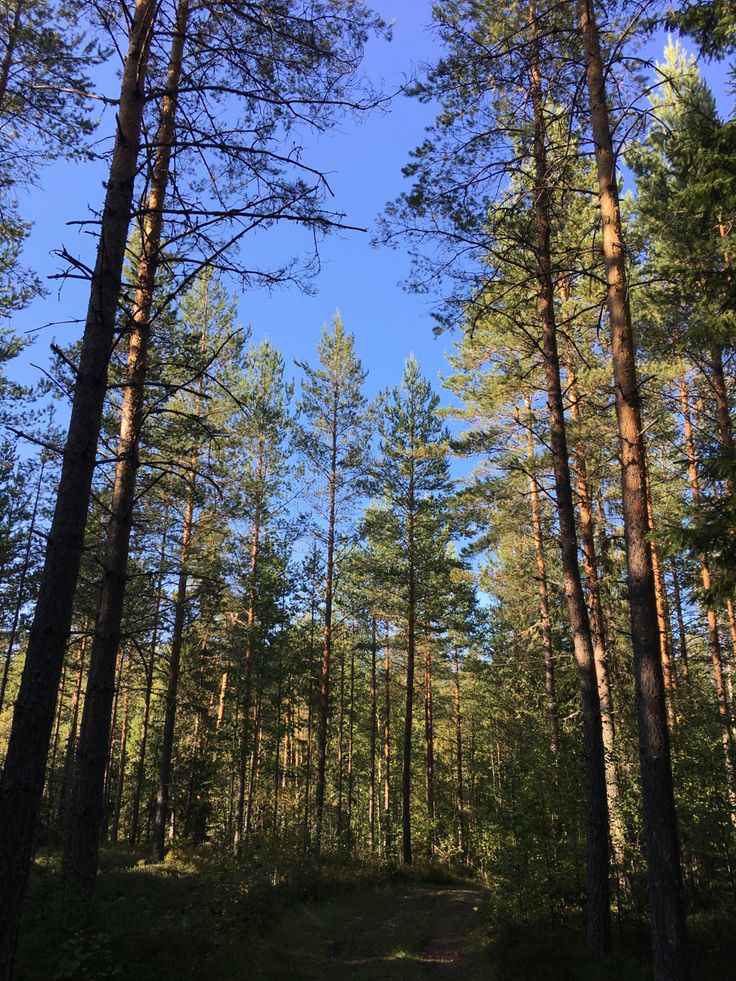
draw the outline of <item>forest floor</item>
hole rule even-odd
[[[93,906],[86,921],[71,912],[60,880],[58,851],[39,855],[34,868],[22,928],[14,981],[340,981],[351,978],[396,981],[455,978],[471,981],[650,981],[649,931],[644,918],[616,924],[613,955],[602,960],[585,951],[582,917],[571,913],[564,924],[539,917],[532,904],[519,902],[510,910],[479,883],[452,878],[450,871],[428,865],[410,871],[388,866],[347,863],[338,858],[280,867],[278,877],[272,864],[255,852],[239,865],[208,855],[173,855],[160,865],[146,865],[140,850],[118,847],[104,851]],[[691,916],[694,981],[719,981],[732,976],[736,953],[733,911],[714,909]]]
[[[485,938],[484,895],[479,889],[461,885],[427,885],[411,886],[378,894],[358,894],[353,903],[339,902],[332,910],[323,906],[301,911],[306,915],[308,931],[319,938],[317,945],[301,946],[294,933],[294,923],[291,917],[284,927],[291,936],[291,944],[280,946],[282,964],[266,963],[254,976],[277,979],[298,978],[337,981],[344,978],[387,979],[461,978],[480,979],[490,977],[483,951]],[[304,955],[312,946],[312,956]]]

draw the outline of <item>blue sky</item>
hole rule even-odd
[[[413,350],[426,373],[435,378],[444,363],[443,353],[452,343],[449,337],[434,339],[428,300],[407,294],[399,285],[409,266],[403,252],[370,247],[370,232],[331,235],[321,245],[322,270],[313,284],[317,295],[306,296],[295,288],[250,290],[239,298],[240,322],[251,325],[256,341],[267,335],[291,363],[293,358],[313,360],[322,325],[339,307],[346,327],[356,335],[358,352],[369,371],[369,395],[400,380],[404,358]],[[410,98],[398,97],[389,112],[375,112],[359,123],[347,118],[338,130],[306,141],[304,159],[328,172],[336,210],[347,212],[348,223],[371,229],[382,207],[403,188],[401,170],[412,148],[422,140],[424,126],[431,121],[432,111]],[[66,222],[86,217],[90,206],[100,207],[105,166],[58,163],[42,173],[43,188],[30,193],[25,211],[35,225],[24,258],[44,278],[62,265],[51,253],[63,244],[91,262],[92,247],[75,227],[65,227]],[[393,41],[373,40],[369,45],[363,71],[376,83],[383,81],[386,91],[393,91],[413,66],[436,55],[437,44],[424,27],[430,16],[430,4],[421,0],[378,0],[372,5],[393,27]],[[67,321],[85,315],[87,284],[67,282],[61,289],[51,281],[49,295],[16,316],[17,331],[32,330],[53,321]],[[79,325],[46,327],[36,333],[36,342],[11,373],[30,381],[40,376],[31,363],[46,365],[50,340],[69,341],[79,335]],[[290,251],[311,240],[297,232],[283,232],[277,239]],[[104,117],[99,135],[109,133],[112,115]]]
[[[294,288],[255,290],[240,296],[240,321],[251,326],[256,340],[268,335],[290,362],[295,358],[313,360],[322,324],[339,308],[346,326],[356,334],[358,352],[369,371],[368,395],[399,381],[405,356],[414,351],[425,373],[434,379],[446,366],[443,353],[451,347],[452,336],[433,337],[430,300],[405,292],[400,285],[408,270],[408,259],[402,251],[370,248],[370,232],[332,235],[321,245],[322,269],[314,284],[315,296],[306,296]],[[336,210],[345,210],[349,223],[371,228],[386,202],[396,196],[405,184],[400,171],[432,118],[432,108],[399,96],[388,112],[377,112],[358,124],[348,118],[337,131],[307,141],[305,160],[329,172]],[[43,187],[29,193],[25,212],[35,225],[24,257],[44,279],[61,265],[51,253],[62,245],[91,262],[93,242],[65,222],[87,217],[90,207],[99,208],[103,193],[104,164],[77,165],[60,162],[43,173]],[[413,67],[438,56],[437,40],[425,28],[431,13],[430,0],[375,0],[373,6],[393,27],[393,41],[374,40],[369,44],[364,70],[376,84],[382,81],[387,91],[393,90]],[[18,315],[14,323],[19,332],[37,329],[50,322],[71,321],[85,314],[88,284],[68,282],[61,290],[51,281],[49,295]],[[9,372],[24,381],[38,380],[40,371],[31,365],[45,366],[52,337],[65,344],[79,335],[78,324],[38,329],[35,343]],[[707,65],[704,72],[720,98],[723,112],[727,111],[722,68]],[[299,243],[299,232],[283,232],[279,238],[290,251]],[[101,123],[100,136],[108,136],[113,121],[110,110]],[[658,56],[662,43],[656,43],[646,53]]]

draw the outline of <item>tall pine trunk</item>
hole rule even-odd
[[[578,548],[559,363],[554,305],[554,287],[551,269],[549,175],[547,160],[542,84],[538,58],[536,13],[532,4],[530,17],[534,46],[530,75],[530,92],[534,115],[534,148],[535,170],[534,206],[537,233],[536,254],[536,272],[538,283],[538,310],[542,332],[542,348],[550,428],[550,438],[558,515],[564,586],[581,691],[587,808],[587,867],[586,934],[588,946],[594,951],[605,951],[610,948],[611,935],[608,869],[609,828],[605,773],[605,760],[597,676],[589,621],[578,561]]]
[[[592,0],[578,0],[579,18],[597,168],[609,318],[612,341],[612,358],[622,471],[622,493],[637,710],[645,833],[647,849],[653,951],[656,981],[686,981],[689,977],[685,914],[664,689],[659,644],[659,635],[647,513],[646,466],[642,427],[641,400],[629,303],[625,250],[622,235],[615,161],[605,86],[605,73]]]
[[[106,540],[101,593],[90,661],[89,675],[69,805],[63,860],[65,878],[84,894],[91,892],[97,871],[100,830],[103,817],[103,782],[114,685],[115,658],[119,646],[126,588],[128,559],[137,481],[141,429],[145,415],[145,391],[153,298],[160,253],[164,201],[168,184],[171,152],[174,139],[177,93],[181,77],[189,0],[179,0],[168,66],[166,90],[162,98],[151,184],[142,223],[141,247],[133,306],[114,486]]]
[[[592,500],[581,432],[575,448],[575,462],[579,520],[582,540],[584,567],[588,588],[590,623],[598,687],[605,761],[605,772],[612,854],[619,878],[628,894],[629,888],[625,875],[624,830],[619,813],[618,801],[619,793],[615,751],[616,738],[613,705],[601,594]],[[572,421],[579,428],[582,422],[577,378],[572,358],[568,358],[568,388]]]
[[[33,836],[40,804],[57,692],[70,625],[82,551],[107,382],[107,371],[116,333],[116,316],[138,159],[149,48],[158,6],[155,0],[136,0],[122,77],[114,147],[101,222],[100,233],[57,496],[42,576],[0,789],[0,979],[9,978],[15,952],[20,911],[30,865]]]

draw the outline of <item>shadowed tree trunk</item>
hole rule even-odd
[[[4,829],[0,842],[0,979],[9,978],[15,951],[21,903],[28,876],[34,830],[39,809],[58,686],[69,632],[84,537],[107,379],[107,371],[116,332],[116,317],[138,157],[148,55],[157,7],[155,0],[137,0],[129,31],[129,44],[123,68],[115,140],[100,229],[100,234],[57,497],[17,704],[0,789],[0,823]]]
[[[174,138],[177,92],[181,76],[184,44],[189,5],[187,0],[179,0],[168,66],[166,91],[162,99],[150,189],[141,228],[141,244],[132,314],[115,477],[105,549],[101,595],[92,648],[88,681],[68,813],[62,869],[68,883],[83,894],[89,894],[93,887],[97,870],[100,829],[103,817],[103,784],[108,732],[110,725],[116,652],[120,643],[121,625],[127,581],[127,568],[139,459],[139,443],[145,408],[145,381],[147,372],[153,298],[160,253],[164,200],[168,183],[171,150]]]
[[[645,835],[647,847],[653,954],[656,981],[686,981],[689,977],[685,914],[664,689],[647,514],[646,466],[642,427],[641,402],[629,303],[625,248],[622,237],[615,158],[605,88],[605,73],[592,0],[578,0],[578,16],[583,48],[598,179],[609,318],[612,341],[612,358],[622,471],[622,494],[636,694]]]

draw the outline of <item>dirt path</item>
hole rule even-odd
[[[457,886],[411,887],[389,898],[377,908],[353,921],[341,937],[331,943],[328,978],[412,979],[417,978],[479,978],[483,975],[470,968],[469,948],[482,930],[482,909],[483,896],[480,890]]]

